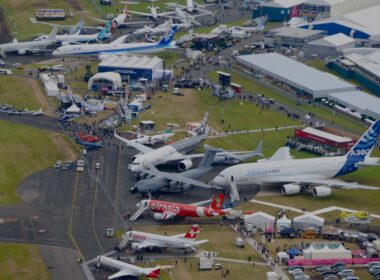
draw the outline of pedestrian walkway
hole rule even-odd
[[[220,132],[216,135],[212,135],[207,137],[209,139],[223,137],[231,135],[247,134],[256,133],[267,132],[280,130],[291,129],[302,128],[305,126],[303,125],[292,125],[288,126],[284,126],[271,128],[267,128],[248,130],[249,129],[243,130],[238,130],[232,131]]]
[[[251,199],[250,202],[264,205],[276,208],[283,209],[291,211],[301,213],[303,213],[306,212],[300,209],[283,205],[281,205],[273,203],[262,201],[254,199]]]
[[[271,267],[274,272],[279,276],[281,280],[290,280],[288,276],[281,268],[277,263],[275,263],[272,257],[273,256],[271,256],[267,254],[263,254],[262,251],[259,250],[259,246],[255,240],[250,238],[244,238],[245,242],[249,244],[266,262],[266,265]],[[238,229],[237,226],[235,226],[231,225],[231,227],[234,231],[238,233]]]
[[[228,262],[238,263],[243,264],[248,264],[252,265],[254,263],[255,265],[268,266],[268,263],[266,262],[258,262],[245,260],[226,258],[220,257],[216,257],[217,254],[215,252],[201,251],[194,256],[198,258],[203,257],[211,257],[215,259],[216,260]]]

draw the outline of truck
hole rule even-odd
[[[244,242],[242,238],[240,237],[236,237],[235,241],[235,245],[239,248],[244,248]]]
[[[9,69],[0,69],[0,74],[5,75],[9,75],[13,74],[11,70]]]
[[[212,270],[214,264],[214,260],[213,258],[205,257],[200,257],[199,259],[198,266],[198,270]]]

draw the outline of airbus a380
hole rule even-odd
[[[196,251],[195,247],[207,242],[209,240],[196,240],[198,233],[203,229],[199,225],[195,224],[190,227],[190,229],[184,234],[170,236],[154,234],[136,231],[129,231],[124,234],[123,238],[118,247],[123,249],[128,243],[132,249],[137,251],[144,249],[162,248],[181,249],[189,249],[192,251]]]
[[[177,29],[177,26],[173,26],[171,30],[166,33],[159,42],[155,43],[122,43],[128,35],[119,37],[119,38],[108,44],[91,44],[69,45],[63,46],[58,48],[53,52],[53,56],[74,56],[78,55],[89,56],[98,56],[104,54],[111,54],[134,53],[140,54],[143,53],[156,53],[164,50],[168,48],[175,48],[171,43]]]
[[[285,195],[297,194],[313,186],[313,195],[316,197],[323,197],[331,195],[332,188],[343,189],[359,189],[380,190],[380,188],[353,183],[344,182],[335,178],[355,171],[364,166],[380,166],[380,158],[369,157],[380,133],[380,120],[377,120],[362,136],[346,155],[333,157],[326,157],[307,159],[291,159],[288,147],[280,148],[271,159],[252,163],[241,164],[224,169],[222,172],[213,179],[212,183],[219,186],[230,186],[232,199],[239,200],[237,185],[260,185],[273,184],[282,185],[282,193]]]

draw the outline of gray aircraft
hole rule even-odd
[[[142,180],[136,183],[131,189],[131,193],[139,193],[145,195],[149,194],[166,193],[177,193],[185,191],[192,188],[193,184],[187,180],[189,178],[194,179],[198,179],[213,169],[211,166],[215,157],[217,152],[222,150],[214,148],[208,146],[204,155],[200,163],[197,168],[191,169],[178,174],[161,172],[157,170],[153,171],[159,175],[152,178]],[[197,184],[198,187],[203,187],[203,184]],[[168,178],[168,174],[170,174],[170,179]]]

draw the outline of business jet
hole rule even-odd
[[[177,249],[196,251],[195,247],[207,242],[209,240],[196,240],[198,233],[202,231],[202,228],[198,225],[194,223],[186,233],[177,235],[170,236],[148,233],[136,231],[129,231],[124,234],[122,240],[118,246],[119,249],[123,249],[128,243],[134,251],[140,251],[146,249],[160,248]]]
[[[113,19],[112,20],[112,28],[114,29],[119,28],[126,27],[130,25],[139,25],[148,22],[126,22],[126,21],[129,17],[128,2],[122,2],[125,3],[125,6],[122,13],[117,16]],[[96,18],[93,18],[93,20],[95,20],[99,22],[108,23],[108,22],[109,21]]]
[[[196,135],[189,138],[178,141],[172,144],[161,147],[157,149],[153,149],[144,145],[137,143],[119,136],[115,130],[114,134],[115,138],[140,151],[140,153],[134,156],[132,162],[129,166],[129,169],[133,172],[142,172],[147,169],[150,164],[154,166],[171,162],[179,162],[178,166],[179,170],[183,171],[191,168],[192,164],[191,155],[185,155],[195,150],[207,136],[207,129],[208,113],[206,112],[200,125],[197,130]]]
[[[171,268],[173,266],[159,266],[152,268],[143,268],[130,264],[120,261],[114,259],[109,257],[103,256],[99,256],[96,258],[97,262],[97,267],[100,267],[102,265],[109,267],[113,269],[118,269],[118,272],[108,277],[108,279],[114,279],[126,276],[139,277],[154,278],[158,278],[160,273],[161,269],[167,268]]]
[[[123,43],[128,35],[122,36],[110,43],[106,44],[86,44],[70,45],[62,46],[58,48],[53,52],[53,56],[97,56],[105,54],[118,54],[129,53],[140,54],[155,53],[163,51],[170,48],[174,48],[175,46],[171,44],[173,38],[178,27],[174,26],[166,33],[159,42],[155,43]]]
[[[282,195],[288,195],[297,194],[301,192],[306,191],[309,187],[313,187],[312,192],[315,197],[324,197],[332,195],[332,188],[341,189],[356,189],[379,190],[377,187],[362,185],[357,183],[348,183],[334,178],[356,171],[361,167],[370,166],[380,166],[380,158],[369,157],[375,145],[380,132],[380,120],[376,120],[371,126],[345,156],[326,157],[307,159],[292,159],[290,155],[288,147],[281,147],[270,159],[252,163],[240,164],[225,169],[213,179],[212,184],[220,186],[231,186],[231,200],[239,200],[237,185],[252,185],[256,184],[261,185],[272,184],[281,185]]]
[[[210,6],[215,6],[215,4],[210,4],[200,5],[193,0],[187,0],[186,2],[186,6],[180,5],[177,3],[165,3],[168,8],[170,9],[174,9],[177,7],[178,7],[184,10],[189,13],[192,13],[198,11],[203,11],[205,15],[206,14],[212,14],[211,12],[204,9],[203,8]]]
[[[111,29],[112,21],[109,21],[102,29],[102,30],[95,34],[80,34],[80,30],[73,34],[70,34],[56,35],[56,42],[61,44],[64,45],[76,43],[97,42],[102,41],[109,38],[111,35]],[[42,35],[35,39],[35,41],[39,41],[46,40],[48,36],[49,35]]]
[[[133,141],[133,142],[145,145],[157,145],[155,144],[166,142],[170,140],[170,138],[175,134],[170,130],[164,133],[155,135],[146,135],[139,133],[129,132],[135,134],[136,134],[136,139],[130,140]]]
[[[167,32],[171,29],[173,25],[172,20],[168,20],[154,27],[150,26],[144,26],[143,28],[137,29],[132,33],[135,35],[140,35],[151,34],[149,35],[163,34]],[[177,24],[174,25],[176,25],[178,29],[183,30],[189,29],[192,25],[191,23],[181,23]]]
[[[46,49],[46,47],[53,45],[56,41],[57,28],[55,26],[51,32],[48,37],[44,40],[38,41],[30,41],[18,42],[16,38],[10,43],[1,44],[0,47],[0,56],[5,57],[7,52],[15,52],[20,55],[24,55],[28,53],[33,53],[42,51]]]

